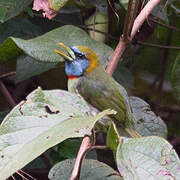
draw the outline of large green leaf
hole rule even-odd
[[[112,48],[109,47],[104,44],[103,44],[91,39],[86,32],[85,32],[81,29],[74,26],[68,25],[61,27],[53,30],[43,35],[33,39],[28,40],[24,40],[19,38],[10,37],[7,41],[11,41],[11,43],[17,46],[22,50],[24,51],[24,53],[37,60],[45,62],[60,62],[64,61],[62,57],[55,53],[55,49],[63,50],[57,43],[62,42],[69,46],[74,46],[78,45],[87,46],[91,48],[98,54],[102,64],[105,66],[107,64],[108,60],[108,59],[111,55],[113,51]],[[6,45],[6,41],[0,48],[0,53],[2,48]],[[12,49],[16,50],[13,46],[11,50],[12,52]]]
[[[0,44],[2,44],[5,40],[4,46],[0,47],[0,52],[1,56],[0,57],[0,61],[1,63],[12,59],[16,59],[17,56],[23,52],[17,47],[13,41],[9,40],[6,39],[10,36],[11,36],[28,39],[38,35],[41,33],[41,29],[37,26],[31,23],[28,19],[24,18],[14,18],[2,24],[0,24],[0,35],[1,33],[0,40]]]
[[[163,120],[158,116],[156,116],[154,112],[152,112],[150,107],[148,103],[147,103],[143,100],[137,97],[132,96],[129,98],[133,114],[135,118],[135,128],[137,132],[143,136],[160,136],[166,138],[167,136],[167,127]]]
[[[135,139],[129,138],[122,138],[121,145],[120,143],[118,147],[116,156],[118,169],[122,176],[123,176],[124,180],[135,180],[140,179],[157,180],[161,180],[180,179],[180,161],[175,151],[171,145],[165,140],[164,139],[159,137],[151,136],[152,137],[147,137]]]
[[[75,94],[65,91],[59,90],[43,91],[39,88],[28,96],[26,100],[17,105],[6,117],[2,123],[0,127],[0,175],[1,179],[5,179],[15,172],[23,167],[41,154],[49,148],[69,138],[76,137],[82,137],[85,135],[90,135],[93,127],[96,121],[106,115],[113,113],[113,111],[108,110],[98,114],[97,116],[91,116],[89,108],[85,101],[80,97]]]
[[[17,60],[16,73],[15,79],[17,83],[31,77],[37,75],[50,69],[56,65],[58,63],[51,62],[47,62],[37,61],[29,56],[23,54],[19,56]]]
[[[110,167],[103,163],[96,160],[89,159],[85,159],[83,162],[80,176],[80,180],[122,180],[122,178],[116,174],[118,173]],[[69,180],[71,175],[73,166],[74,166],[75,160],[71,159],[68,159],[57,164],[50,170],[49,175],[49,179],[52,180]]]
[[[8,60],[12,60],[13,58],[13,60],[19,56],[22,52],[23,51],[19,48],[18,47],[11,39],[7,39],[3,44],[4,45],[0,46],[0,63],[2,63]]]
[[[107,135],[106,140],[107,145],[111,150],[116,151],[120,140],[120,137],[116,126],[115,123],[112,123],[109,127]]]
[[[0,44],[1,44],[10,36],[12,36],[27,39],[32,38],[38,35],[43,32],[42,31],[41,28],[35,25],[30,21],[26,18],[18,17],[16,17],[2,24],[0,24],[0,35],[1,33],[0,40]]]
[[[173,66],[171,78],[173,89],[174,94],[178,101],[180,100],[180,52],[179,52],[176,58],[175,62]]]
[[[33,0],[1,0],[0,3],[0,22],[2,23],[15,16],[16,16],[24,10],[32,1]]]

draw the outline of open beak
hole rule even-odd
[[[69,47],[65,45],[61,42],[57,44],[59,44],[67,53],[68,54],[65,54],[61,52],[60,51],[55,49],[55,52],[63,57],[65,60],[72,61],[76,58],[74,53]]]

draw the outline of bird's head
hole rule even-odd
[[[65,71],[67,75],[69,78],[73,78],[81,76],[86,74],[91,71],[99,64],[98,60],[98,56],[93,52],[93,50],[87,47],[81,46],[75,46],[69,47],[63,44],[64,43],[59,43],[59,44],[66,52],[66,54],[59,51],[60,50],[55,50],[55,52],[62,56],[64,58],[65,62]]]

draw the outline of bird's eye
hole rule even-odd
[[[76,53],[76,57],[80,58],[84,58],[86,56],[84,54]]]

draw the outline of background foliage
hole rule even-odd
[[[55,98],[57,93],[66,92],[61,90],[43,91],[37,87],[48,90],[57,89],[67,90],[67,80],[64,70],[63,60],[53,51],[60,48],[58,42],[63,42],[70,46],[75,45],[84,45],[90,47],[99,55],[101,62],[105,68],[122,33],[128,1],[108,1],[102,0],[84,1],[68,0],[70,1],[50,0],[50,8],[46,3],[46,16],[52,20],[44,18],[41,11],[32,10],[34,2],[27,0],[1,0],[0,5],[0,123],[6,117],[0,128],[0,141],[6,142],[0,149],[0,171],[10,175],[17,170],[15,164],[9,169],[8,163],[12,165],[12,159],[1,159],[4,152],[9,156],[20,148],[18,140],[26,147],[13,158],[21,159],[18,168],[22,167],[33,159],[24,169],[38,179],[48,179],[48,172],[50,179],[60,179],[59,171],[66,174],[60,173],[63,177],[67,177],[71,169],[65,170],[56,167],[66,167],[75,162],[69,158],[75,158],[81,142],[81,138],[62,140],[74,137],[81,137],[90,132],[95,122],[101,117],[115,112],[105,111],[93,118],[84,112],[89,110],[85,102],[72,95],[59,105]],[[149,175],[133,168],[126,160],[127,156],[132,160],[140,157],[139,164],[144,157],[142,151],[144,145],[149,164],[143,167],[147,171],[150,163],[152,176],[158,178],[165,174],[165,178],[171,175],[179,177],[179,161],[177,156],[180,152],[180,124],[179,120],[180,114],[179,100],[180,96],[180,63],[179,46],[180,38],[179,34],[180,28],[178,0],[163,1],[155,8],[149,18],[143,25],[124,54],[113,76],[116,80],[125,87],[130,96],[130,101],[136,121],[136,130],[144,136],[154,135],[167,138],[168,142],[159,137],[150,137],[137,141],[127,138],[123,138],[123,144],[114,144],[111,139],[118,139],[117,130],[113,124],[108,128],[107,143],[110,148],[115,151],[114,156],[117,162],[117,167],[112,163],[108,163],[107,159],[114,161],[112,157],[92,151],[86,157],[92,160],[86,160],[81,175],[86,177],[89,169],[89,179],[93,178],[93,174],[97,173],[96,177],[105,177],[116,172],[112,168],[119,171],[123,177],[113,175],[107,179],[131,179],[134,171],[137,177]],[[63,139],[56,141],[57,137],[46,145],[41,152],[35,152],[33,157],[22,156],[23,152],[28,151],[29,141],[35,145],[30,148],[38,146],[39,142],[46,142],[42,137],[50,137],[42,126],[41,116],[49,115],[43,107],[50,106],[50,118],[61,127],[61,120],[56,110],[62,104],[63,118],[71,116],[67,110],[74,106],[70,103],[73,98],[76,105],[73,116],[82,120],[86,117],[86,121],[90,119],[92,123],[86,130],[72,135],[72,132]],[[154,165],[151,149],[157,145],[164,154],[160,157],[160,151],[156,155],[156,161]],[[32,128],[31,136],[23,136],[17,133],[19,129],[24,130]],[[41,126],[41,141],[35,139],[37,128]],[[59,132],[50,128],[56,124],[50,124],[47,118],[46,128],[51,132]],[[131,156],[131,150],[135,145],[140,156]],[[166,168],[162,170],[162,161],[169,161]],[[45,150],[48,150],[38,158],[34,159]],[[172,147],[169,143],[173,144],[175,151],[171,151]],[[71,106],[64,108],[63,103]],[[12,143],[9,137],[16,139]],[[4,150],[11,143],[11,148]],[[98,173],[93,171],[99,167]],[[178,163],[173,165],[173,159]],[[24,104],[20,101],[27,99]],[[19,178],[18,173],[13,176]],[[56,162],[60,163],[53,167]],[[84,127],[87,125],[79,123]],[[19,107],[22,114],[19,114]],[[40,9],[45,8],[40,5]],[[22,142],[19,137],[23,137]],[[33,117],[34,121],[29,120]],[[12,110],[17,103],[18,105]],[[83,109],[79,108],[83,105]],[[132,96],[137,96],[141,99]]]

